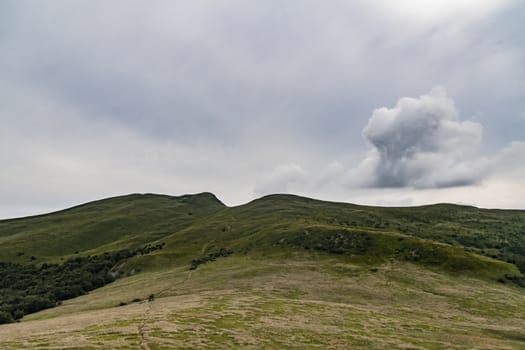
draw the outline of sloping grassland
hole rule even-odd
[[[154,195],[132,195],[102,200],[48,215],[0,221],[0,261],[25,265],[62,264],[79,257],[103,256],[122,249],[136,249],[147,245],[163,247],[145,254],[134,254],[111,268],[119,276],[116,281],[52,308],[25,316],[21,322],[0,326],[1,348],[82,348],[89,349],[244,348],[425,349],[519,349],[525,347],[525,290],[522,286],[525,256],[525,212],[480,209],[446,204],[409,208],[385,208],[326,202],[288,195],[271,195],[237,207],[226,207],[211,193],[177,197]]]

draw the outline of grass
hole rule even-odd
[[[188,226],[210,212],[225,206],[211,194],[205,193],[195,196],[172,197],[157,195],[132,195],[113,198],[94,202],[51,214],[18,219],[0,221],[0,261],[28,262],[33,255],[37,258],[36,262],[54,262],[79,254],[97,254],[107,251],[137,247],[159,239]]]
[[[41,216],[0,221],[0,261],[29,263],[58,262],[73,256],[96,254],[119,249],[135,248],[148,243],[166,242],[168,250],[144,260],[136,259],[135,263],[139,269],[180,263],[197,258],[224,247],[239,253],[255,250],[259,252],[272,252],[284,245],[296,248],[318,248],[337,253],[364,255],[370,257],[411,259],[428,266],[437,264],[451,272],[462,270],[474,272],[504,270],[510,275],[520,275],[494,260],[506,262],[525,270],[525,211],[488,210],[444,204],[411,208],[384,208],[325,202],[289,195],[275,195],[262,198],[238,207],[227,208],[212,194],[204,193],[199,195],[175,197],[159,195],[129,195],[90,203],[59,212]],[[334,235],[345,234],[346,241],[341,244]]]
[[[447,276],[407,262],[391,262],[378,265],[378,270],[372,273],[367,266],[353,265],[347,257],[307,252],[293,257],[274,256],[270,259],[252,256],[229,257],[207,264],[192,272],[182,271],[176,269],[150,273],[123,279],[79,298],[65,302],[62,306],[32,315],[25,322],[0,327],[0,337],[8,350],[22,344],[49,343],[41,349],[65,348],[74,344],[95,349],[137,347],[141,340],[151,348],[179,348],[296,349],[300,348],[365,349],[517,349],[525,347],[525,322],[522,317],[525,307],[525,295],[521,289],[473,278]],[[151,293],[158,295],[153,302],[145,301],[118,307],[109,299],[144,297]],[[138,330],[142,324],[142,337]],[[347,269],[333,268],[342,265]]]
[[[384,208],[325,202],[289,195],[268,196],[238,207],[226,207],[211,193],[190,196],[130,195],[94,202],[48,215],[0,221],[0,261],[39,264],[122,249],[165,243],[162,250],[127,260],[118,268],[131,275],[80,297],[66,301],[60,306],[24,317],[21,323],[0,326],[0,341],[5,349],[27,348],[146,349],[178,348],[287,349],[303,348],[356,349],[517,349],[525,348],[525,323],[522,316],[525,311],[525,290],[520,286],[525,258],[525,212],[482,209],[444,204],[410,208]],[[221,248],[232,250],[231,254],[190,269],[192,261],[218,253]],[[147,301],[150,294],[156,295],[153,302]]]

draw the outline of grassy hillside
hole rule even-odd
[[[433,247],[437,251],[447,250],[449,254],[481,255],[513,264],[525,270],[525,211],[490,210],[446,204],[407,208],[385,208],[326,202],[289,195],[271,195],[237,207],[227,208],[211,193],[174,197],[152,194],[123,196],[94,202],[51,214],[26,218],[0,221],[0,261],[21,262],[33,261],[39,263],[67,258],[76,254],[94,254],[121,249],[128,249],[159,241],[166,241],[174,253],[192,255],[208,243],[209,249],[221,243],[246,252],[253,248],[270,250],[278,246],[312,247],[347,254],[370,253],[379,257],[396,255],[395,251],[412,245]],[[369,240],[374,243],[350,252],[348,239],[330,243],[313,241],[329,239],[339,231],[345,236]],[[308,236],[309,230],[316,234]],[[422,259],[430,257],[425,253]]]
[[[30,348],[35,349],[314,349],[322,348],[335,349],[523,349],[525,345],[525,294],[519,289],[470,277],[443,275],[413,264],[394,261],[367,266],[353,263],[342,256],[303,251],[289,254],[233,255],[201,266],[195,270],[173,267],[124,278],[81,297],[64,302],[61,306],[28,316],[22,323],[0,326],[0,338],[4,349]],[[155,295],[154,301],[147,301],[151,294]]]
[[[26,218],[0,221],[0,261],[27,262],[33,255],[37,263],[51,261],[72,256],[81,252],[85,254],[95,254],[107,251],[138,247],[176,232],[191,225],[200,218],[225,207],[215,196],[209,193],[176,197],[148,194],[143,195],[135,194],[107,199],[89,203],[59,212]]]
[[[319,347],[367,349],[371,348],[416,349],[516,349],[525,347],[524,322],[521,315],[525,310],[525,290],[522,286],[525,267],[525,211],[491,210],[445,204],[407,208],[385,208],[326,202],[290,195],[272,195],[235,207],[226,207],[211,193],[177,197],[138,194],[107,199],[42,216],[0,221],[0,261],[25,265],[66,264],[73,258],[100,256],[124,249],[132,250],[149,245],[163,247],[148,254],[134,254],[110,268],[112,272],[125,277],[80,297],[66,301],[60,306],[25,317],[22,324],[0,326],[0,339],[11,347],[76,348],[72,344],[81,344],[87,348],[168,348],[172,347],[275,348],[314,348]],[[62,340],[64,326],[69,336]]]

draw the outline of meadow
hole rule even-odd
[[[132,195],[99,201],[44,216],[0,221],[0,256],[2,261],[41,268],[43,264],[62,265],[73,259],[114,253],[119,250],[162,245],[162,249],[131,255],[110,267],[120,275],[115,281],[42,311],[26,315],[18,322],[0,326],[0,341],[4,349],[169,349],[173,348],[234,349],[317,349],[520,349],[525,347],[525,292],[523,274],[525,212],[491,210],[445,204],[410,208],[384,208],[325,202],[289,195],[268,196],[239,207],[226,207],[211,193],[187,196]]]

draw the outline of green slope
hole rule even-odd
[[[35,262],[51,261],[70,256],[76,253],[93,254],[133,247],[138,247],[182,229],[191,225],[200,218],[225,207],[212,193],[176,197],[148,194],[135,194],[107,199],[89,203],[51,214],[18,219],[0,221],[0,261],[23,262],[29,261],[31,256],[37,257]]]
[[[406,260],[436,268],[440,267],[449,272],[470,272],[494,278],[519,274],[514,265],[525,270],[525,211],[488,210],[471,207],[444,204],[407,208],[385,208],[319,201],[292,195],[271,195],[253,201],[245,205],[227,208],[212,193],[176,197],[148,194],[142,195],[136,194],[97,201],[59,212],[34,217],[0,221],[0,261],[31,262],[38,263],[63,259],[77,254],[86,255],[142,246],[147,243],[166,242],[166,249],[146,259],[140,264],[147,267],[149,259],[152,264],[181,263],[207,254],[224,246],[238,253],[282,251],[300,249],[312,249],[372,261],[384,261],[390,259]]]
[[[113,251],[163,245],[148,254],[137,254],[118,263],[111,269],[124,277],[80,297],[66,301],[60,306],[24,317],[22,324],[0,326],[0,337],[5,348],[119,348],[319,348],[394,349],[518,349],[525,346],[522,315],[525,310],[525,289],[521,287],[525,244],[525,211],[490,210],[446,204],[406,208],[386,208],[327,202],[290,195],[270,195],[236,207],[226,207],[211,193],[176,197],[138,194],[101,200],[47,215],[0,221],[0,261],[40,265],[72,260],[96,262],[94,256],[112,257]],[[149,295],[155,295],[155,301],[147,302]]]
[[[366,263],[381,262],[394,259],[413,262],[433,268],[440,268],[451,273],[468,273],[493,279],[522,275],[513,263],[523,258],[523,235],[507,233],[515,229],[516,223],[508,220],[509,215],[518,219],[518,228],[525,218],[524,212],[489,211],[448,205],[442,205],[412,208],[385,208],[358,206],[349,204],[325,202],[289,195],[273,195],[256,200],[248,204],[218,211],[182,230],[163,238],[167,245],[167,250],[179,255],[183,252],[191,254],[212,252],[220,247],[227,247],[240,254],[253,253],[259,254],[299,250],[315,250],[333,254],[344,255],[354,260]],[[491,247],[494,242],[511,241],[518,242],[510,253],[501,248],[496,255]],[[491,226],[483,230],[472,223],[474,215],[479,221],[491,219]],[[454,239],[461,239],[465,242],[475,234],[478,240],[471,240],[469,244],[462,245]],[[491,231],[498,222],[499,231]],[[443,227],[450,227],[452,231],[446,231]]]

